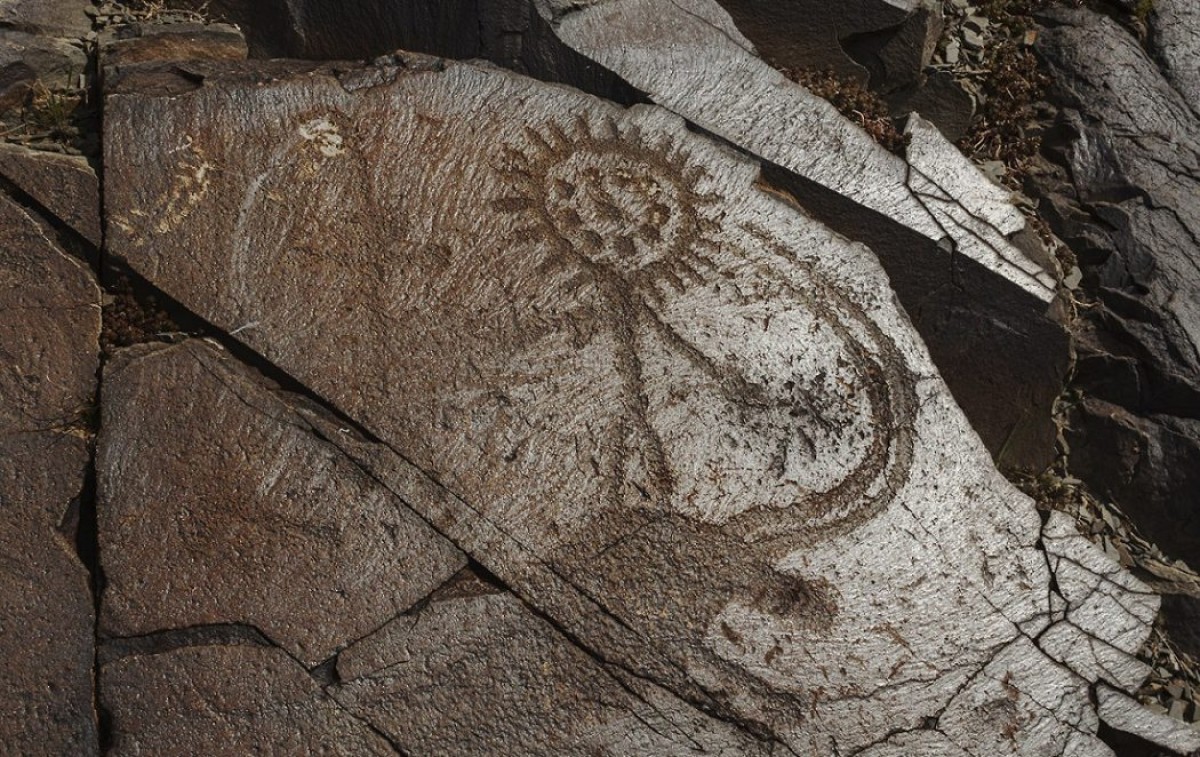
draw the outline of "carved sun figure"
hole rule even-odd
[[[707,175],[701,166],[681,164],[670,141],[646,145],[640,131],[628,128],[623,135],[613,121],[604,122],[605,133],[596,136],[581,118],[570,132],[552,123],[542,131],[527,128],[528,152],[506,147],[504,153],[511,194],[495,200],[495,208],[520,214],[529,222],[517,230],[515,237],[530,237],[552,242],[562,255],[554,262],[571,266],[584,277],[614,275],[637,288],[643,296],[662,296],[666,287],[681,289],[716,272],[709,257],[711,232],[718,227],[719,196],[700,189]]]
[[[851,298],[816,273],[812,266],[792,259],[769,235],[746,226],[745,236],[759,251],[721,249],[724,200],[711,174],[669,133],[646,134],[635,125],[607,121],[593,126],[579,118],[570,129],[554,124],[526,130],[522,148],[507,147],[497,167],[506,179],[492,206],[514,220],[509,243],[519,248],[537,245],[544,272],[595,302],[598,321],[612,336],[624,407],[606,445],[616,451],[611,480],[637,479],[636,487],[650,503],[672,500],[676,511],[702,523],[727,526],[756,541],[800,540],[849,529],[881,511],[904,481],[911,458],[912,383],[895,345]],[[745,366],[705,353],[664,316],[674,297],[734,278],[730,265],[755,269],[756,287],[776,294],[755,299],[733,285],[728,307],[798,313],[843,347],[823,359],[830,368],[786,381],[786,388],[747,378]],[[711,419],[693,434],[711,440],[710,469],[717,472],[710,485],[670,464],[673,430],[653,421],[654,404],[644,376],[647,334],[668,346],[720,393],[726,420]],[[751,436],[777,438],[785,450],[746,468],[749,457],[723,458],[711,430],[730,421]],[[612,506],[622,502],[621,485],[614,484],[608,495]],[[794,473],[812,486],[795,486]]]

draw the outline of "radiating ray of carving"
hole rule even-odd
[[[1058,754],[1096,729],[1086,680],[1045,655],[1031,640],[1059,619],[1036,511],[997,472],[942,383],[874,257],[755,184],[759,166],[656,107],[618,108],[575,91],[472,65],[420,63],[355,73],[376,86],[349,88],[333,74],[303,72],[266,83],[231,73],[179,97],[128,92],[108,98],[106,174],[113,250],[164,290],[263,355],[364,426],[378,442],[331,428],[322,431],[432,524],[597,657],[797,754],[851,753],[903,730],[939,729],[942,746],[985,743],[1006,754]],[[160,234],[154,213],[193,186],[189,156],[198,150],[214,168],[186,223]],[[969,717],[980,706],[994,717]]]

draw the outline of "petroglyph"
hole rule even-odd
[[[1088,685],[1027,641],[1052,623],[1051,579],[1033,506],[1000,477],[944,386],[875,258],[758,185],[759,166],[654,106],[621,107],[480,65],[450,64],[373,72],[379,85],[348,90],[336,77],[306,73],[262,84],[210,76],[205,86],[178,97],[124,94],[111,97],[105,119],[122,137],[106,142],[114,250],[160,287],[362,424],[378,445],[323,431],[437,529],[593,654],[796,754],[850,753],[948,712],[943,734],[958,744],[988,738],[1012,753],[1061,753],[1081,721],[1068,714],[1089,709]],[[206,219],[158,236],[136,212],[145,197],[170,197],[174,176],[159,161],[181,133],[191,135],[213,164],[213,186],[192,216]],[[1000,696],[1017,715],[978,726],[961,714]],[[228,102],[261,104],[253,120]],[[1038,709],[1050,690],[1063,707]]]
[[[849,529],[882,510],[905,480],[912,457],[913,379],[894,343],[846,293],[754,224],[742,224],[747,247],[722,248],[717,237],[725,211],[710,174],[669,137],[607,119],[593,129],[582,117],[571,126],[526,127],[524,149],[507,145],[498,168],[507,178],[492,206],[519,219],[507,244],[540,249],[546,274],[564,279],[591,304],[602,327],[610,330],[622,385],[622,401],[633,428],[615,427],[612,438],[621,468],[636,454],[645,462],[654,490],[669,496],[676,511],[702,522],[723,526],[754,542],[786,535],[804,540]],[[756,267],[759,280],[725,287],[725,296],[740,308],[764,307],[807,320],[804,329],[819,343],[837,345],[814,371],[756,380],[728,361],[706,354],[702,345],[665,322],[660,312],[674,296],[735,280],[737,267]],[[659,339],[716,388],[712,409],[728,413],[754,434],[773,439],[752,466],[733,459],[754,446],[722,419],[713,424],[672,423],[669,398],[648,396],[638,331]],[[689,466],[670,465],[670,450],[695,442],[705,458]],[[705,497],[715,484],[731,496]]]

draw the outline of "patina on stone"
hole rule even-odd
[[[935,731],[953,744],[993,744],[997,754],[1103,754],[1085,680],[1033,643],[1061,609],[1039,541],[1042,526],[1030,502],[1001,478],[951,398],[873,256],[756,185],[759,166],[655,107],[624,108],[488,67],[405,57],[360,70],[208,69],[174,89],[155,71],[144,94],[132,72],[107,100],[105,145],[110,247],[150,281],[308,386],[382,440],[364,446],[328,433],[436,527],[589,650],[750,731],[801,753],[860,750],[904,729]]]
[[[110,718],[111,744],[108,755],[223,754],[318,754],[345,757],[396,755],[395,749],[385,738],[338,706],[323,690],[321,683],[281,649],[253,644],[208,644],[167,648],[153,653],[132,654],[107,661],[100,670],[101,701]]]
[[[120,353],[106,365],[102,432],[98,448],[101,553],[107,582],[101,612],[101,631],[110,636],[137,636],[175,628],[239,623],[253,626],[306,665],[314,666],[409,608],[463,567],[465,556],[405,508],[399,500],[305,424],[284,401],[222,351],[205,342],[193,341],[170,347],[137,347]]]
[[[1054,78],[1053,97],[1062,109],[1050,143],[1067,171],[1061,185],[1044,188],[1049,201],[1042,203],[1055,230],[1077,252],[1084,290],[1095,296],[1099,306],[1083,309],[1076,387],[1088,399],[1073,406],[1068,437],[1073,469],[1102,495],[1117,501],[1143,532],[1171,556],[1195,562],[1200,550],[1200,273],[1200,117],[1166,78],[1135,37],[1111,19],[1089,10],[1061,8],[1045,15],[1049,26],[1038,37],[1037,47]]]
[[[594,659],[508,593],[468,576],[435,595],[424,608],[394,620],[375,634],[343,652],[338,659],[339,684],[331,693],[347,710],[375,726],[408,754],[500,755],[610,755],[666,757],[700,754],[769,755],[769,744],[732,725],[707,716],[654,685]]]
[[[0,743],[14,754],[98,754],[96,718],[92,702],[93,603],[88,574],[75,552],[71,510],[83,493],[89,456],[86,438],[87,417],[95,389],[99,332],[99,289],[86,265],[66,254],[46,236],[40,225],[8,198],[0,195],[0,393],[0,532],[0,653],[9,661],[0,672]]]
[[[15,145],[0,144],[0,177],[12,183],[17,189],[84,238],[93,246],[99,247],[102,241],[102,228],[98,177],[86,158],[34,150]]]

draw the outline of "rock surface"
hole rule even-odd
[[[0,113],[24,104],[30,95],[33,87],[39,83],[50,88],[69,86],[74,87],[86,67],[86,56],[80,47],[66,40],[41,37],[0,26]]]
[[[375,726],[406,754],[499,755],[619,755],[653,757],[701,754],[768,755],[768,745],[734,726],[709,717],[658,688],[618,669],[600,663],[522,605],[512,594],[485,586],[453,590],[416,613],[400,618],[338,656],[339,683],[333,696],[350,712]]]
[[[840,76],[870,82],[872,89],[885,93],[917,86],[942,29],[941,3],[936,0],[850,0],[833,4],[818,0],[716,0],[729,14],[738,28],[764,57],[775,65],[797,69],[831,69]]]
[[[922,127],[907,162],[889,153],[825,102],[792,83],[757,57],[722,9],[710,0],[687,0],[666,6],[647,0],[611,0],[566,13],[555,21],[554,32],[564,43],[612,71],[659,104],[769,163],[764,179],[795,196],[806,210],[840,233],[869,245],[884,264],[898,297],[919,330],[949,386],[989,448],[1005,466],[1040,471],[1053,459],[1054,435],[1050,407],[1061,388],[1067,365],[1066,334],[1046,315],[1053,295],[1053,278],[1011,241],[1026,226],[1022,215],[1010,202],[997,201],[995,188],[949,144]],[[954,176],[953,186],[941,185],[944,176]]]
[[[82,38],[92,30],[92,23],[86,11],[92,4],[86,0],[0,0],[0,28],[6,28],[49,37],[72,38]]]
[[[106,102],[106,167],[111,249],[149,280],[359,421],[383,443],[362,445],[326,432],[431,523],[586,648],[742,728],[803,755],[887,744],[897,730],[927,730],[932,741],[999,754],[1104,754],[1085,679],[1038,648],[1035,639],[1078,601],[1053,589],[1033,506],[998,475],[946,390],[873,256],[756,185],[757,166],[653,106],[626,109],[497,70],[408,56],[401,65],[263,74],[211,67],[171,90],[157,71],[143,94],[133,73]],[[1121,651],[1149,632],[1126,618],[1084,609],[1099,640]]]
[[[242,32],[235,26],[223,24],[175,23],[171,24],[131,24],[105,33],[101,38],[99,64],[103,67],[132,64],[149,61],[195,60],[239,60],[247,58],[248,48]]]
[[[231,754],[316,754],[355,757],[362,755],[396,755],[396,751],[388,741],[339,707],[308,672],[281,650],[252,644],[186,646],[149,654],[134,654],[110,661],[101,668],[102,704],[111,716],[111,755]]]
[[[12,754],[97,754],[97,726],[92,702],[93,602],[87,571],[75,553],[72,506],[82,494],[89,455],[81,424],[92,401],[98,360],[99,290],[88,267],[59,250],[30,216],[4,196],[0,196],[0,377],[0,527],[0,652],[9,661],[0,672],[0,744]]]
[[[0,177],[6,180],[53,216],[67,225],[94,246],[99,247],[102,241],[102,231],[99,184],[95,171],[85,158],[38,151],[14,145],[0,144]]]
[[[1150,21],[1152,34],[1151,45],[1162,62],[1167,76],[1176,90],[1191,107],[1194,113],[1200,116],[1200,6],[1188,0],[1154,0]]]
[[[1113,497],[1158,545],[1176,557],[1200,555],[1200,491],[1195,480],[1200,464],[1200,326],[1200,202],[1200,118],[1166,80],[1135,38],[1113,21],[1090,11],[1062,9],[1046,17],[1050,26],[1038,37],[1038,48],[1055,77],[1055,97],[1061,105],[1058,157],[1070,170],[1062,185],[1045,188],[1050,218],[1057,233],[1077,251],[1085,290],[1092,292],[1102,306],[1086,309],[1077,388],[1093,398],[1076,408],[1070,440],[1077,475],[1098,484],[1102,494]]]
[[[253,626],[310,668],[410,608],[464,565],[464,556],[405,508],[397,498],[354,465],[232,359],[206,343],[195,341],[165,348],[137,348],[121,353],[106,366],[102,433],[97,458],[100,510],[100,542],[107,585],[103,598],[100,631],[111,636],[137,636],[191,626],[242,624]]]

